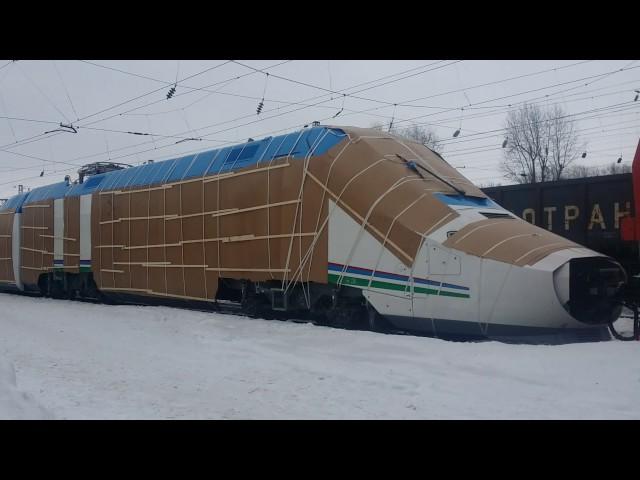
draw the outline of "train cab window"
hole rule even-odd
[[[515,218],[511,215],[506,213],[490,212],[478,212],[482,215],[488,218],[499,218],[512,219]]]

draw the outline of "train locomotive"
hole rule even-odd
[[[114,303],[163,304],[212,309],[235,308],[244,313],[269,318],[300,318],[331,325],[365,325],[373,330],[400,329],[455,340],[488,338],[508,341],[553,343],[610,338],[606,326],[620,315],[619,293],[627,278],[618,261],[525,221],[497,204],[436,153],[423,145],[373,129],[316,125],[292,133],[131,168],[115,165],[93,165],[75,182],[67,180],[10,198],[0,209],[0,289],[63,298],[72,298]]]

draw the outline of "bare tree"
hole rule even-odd
[[[494,181],[485,181],[487,182],[482,182],[478,184],[478,187],[482,189],[484,188],[488,188],[501,186],[501,183]]]
[[[604,175],[616,174],[625,173],[632,173],[632,165],[625,164],[612,163],[602,169]]]
[[[578,141],[572,120],[568,119],[561,107],[557,105],[550,109],[544,110],[537,105],[525,104],[519,108],[512,110],[508,113],[506,123],[507,143],[501,168],[506,177],[519,183],[534,183],[542,181],[557,180],[561,178],[564,171],[579,155]]]
[[[549,138],[548,143],[550,158],[550,168],[553,180],[559,180],[566,168],[572,164],[577,159],[580,154],[577,135],[575,131],[575,123],[567,118],[565,113],[559,105],[555,105],[552,110],[548,112],[548,118],[547,116]]]
[[[440,152],[442,147],[441,140],[433,130],[417,125],[413,124],[409,127],[402,129],[392,126],[391,129],[385,127],[382,123],[376,122],[370,127],[382,131],[388,131],[393,134],[416,142],[426,146],[431,149],[437,152]]]
[[[593,176],[597,175],[594,168],[583,165],[573,165],[566,169],[564,173],[564,177],[569,179],[572,178],[581,178]]]
[[[580,178],[598,176],[626,173],[630,173],[632,169],[631,165],[627,164],[617,164],[615,162],[605,166],[594,166],[590,167],[582,165],[572,165],[564,171],[564,178]]]
[[[399,134],[404,137],[411,139],[440,153],[442,146],[441,141],[434,131],[414,124],[402,130]]]

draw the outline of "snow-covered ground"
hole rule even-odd
[[[14,367],[0,358],[0,420],[23,419],[49,419],[53,418],[51,414],[34,400],[31,395],[21,391],[17,388]]]
[[[343,330],[289,322],[271,321],[158,307],[108,306],[0,294],[0,363],[15,365],[15,383],[7,367],[0,368],[0,417],[39,418],[50,414],[57,418],[85,419],[168,418],[256,419],[306,418],[325,419],[368,418],[428,419],[449,418],[540,418],[640,418],[640,343],[617,341],[557,346],[508,345],[496,342],[456,343],[428,338]]]

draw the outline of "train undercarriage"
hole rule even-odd
[[[25,285],[24,294],[51,298],[83,301],[115,305],[119,304],[175,307],[203,311],[211,311],[265,319],[312,323],[318,325],[338,328],[400,334],[425,335],[421,331],[409,328],[398,328],[381,315],[367,302],[360,289],[344,286],[337,287],[330,284],[305,283],[292,286],[287,290],[283,289],[281,281],[255,282],[220,277],[216,298],[210,302],[164,297],[152,297],[122,292],[103,292],[97,286],[91,272],[73,273],[55,271],[40,275],[38,285]],[[608,327],[612,335],[619,340],[640,340],[640,278],[632,277],[624,290],[620,292],[619,302],[633,315],[633,335],[620,334],[611,322]],[[483,340],[456,335],[446,336],[438,335],[449,340]]]
[[[60,299],[102,303],[112,305],[122,304],[156,306],[164,306],[204,311],[214,311],[270,320],[289,320],[346,329],[369,330],[384,333],[400,333],[365,300],[361,290],[347,286],[337,287],[333,285],[312,283],[298,284],[285,291],[280,281],[254,282],[220,277],[216,297],[212,302],[165,297],[154,297],[122,292],[103,292],[97,286],[91,272],[82,273],[54,272],[40,275],[38,285],[26,285],[23,293],[16,289],[5,289],[6,292]]]

